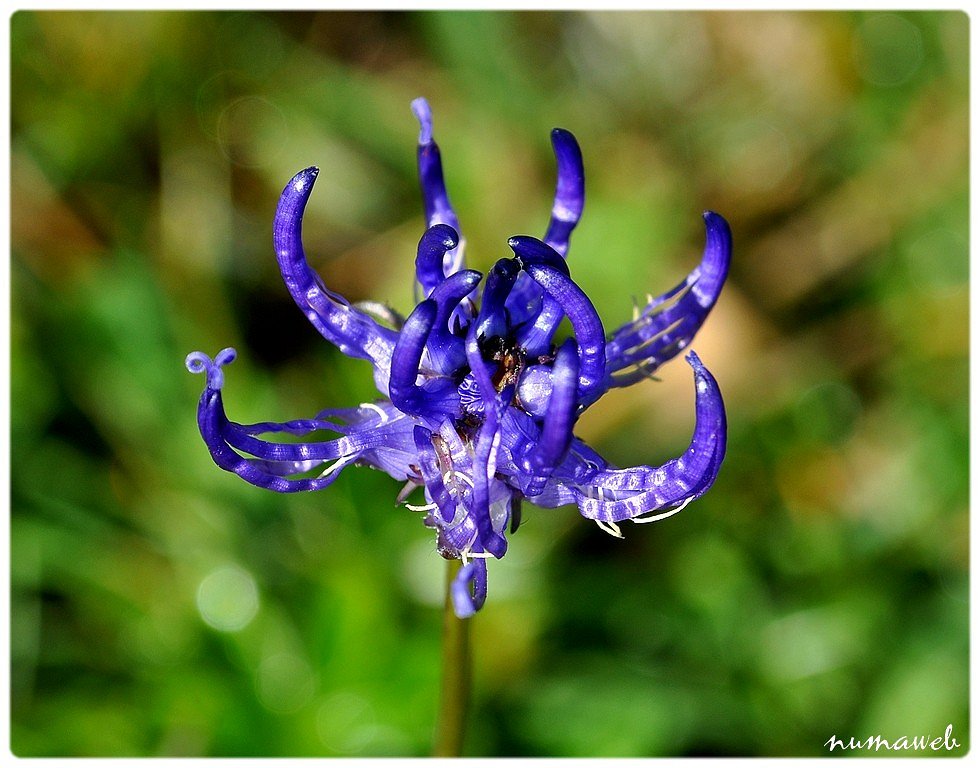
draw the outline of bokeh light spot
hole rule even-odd
[[[308,663],[296,655],[285,653],[279,653],[267,657],[261,662],[256,674],[256,688],[259,699],[264,706],[271,711],[284,714],[294,712],[300,709],[310,701],[315,693],[316,683],[313,671]]]
[[[317,712],[317,732],[323,744],[332,751],[343,754],[354,754],[362,752],[373,740],[378,729],[374,712],[369,702],[356,694],[341,691],[334,694],[323,703]]]
[[[234,632],[242,629],[252,621],[259,609],[259,597],[256,582],[250,573],[235,565],[221,566],[212,572],[201,581],[197,594],[197,606],[202,619],[210,626],[220,631]]]
[[[896,14],[884,13],[870,15],[859,28],[855,42],[854,54],[859,73],[864,80],[875,85],[884,86],[897,86],[909,80],[921,66],[924,58],[922,35],[917,26],[905,18]]]

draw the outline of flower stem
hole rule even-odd
[[[462,753],[470,691],[472,661],[470,643],[469,619],[459,619],[454,613],[450,594],[453,581],[461,565],[459,560],[448,560],[447,565],[446,596],[444,608],[442,646],[443,666],[433,756],[440,757],[460,757]]]

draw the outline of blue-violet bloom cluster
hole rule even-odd
[[[707,491],[717,476],[726,451],[726,415],[716,381],[692,350],[686,357],[694,372],[696,424],[688,450],[661,466],[614,467],[572,433],[577,419],[610,388],[626,386],[646,378],[689,344],[719,296],[731,259],[731,234],[726,221],[716,213],[705,212],[706,244],[700,264],[678,286],[634,309],[634,320],[608,335],[592,302],[570,275],[565,257],[584,204],[584,173],[580,148],[570,132],[556,128],[551,135],[557,166],[557,181],[550,221],[543,239],[516,235],[507,242],[514,255],[497,261],[486,275],[466,268],[460,226],[446,191],[439,148],[433,139],[430,106],[421,97],[411,105],[421,127],[417,157],[427,228],[419,241],[416,259],[417,305],[405,319],[381,303],[352,304],[328,288],[307,262],[301,240],[301,220],[319,170],[315,166],[297,173],[284,188],[274,220],[274,247],[286,289],[317,330],[345,354],[371,361],[381,400],[354,408],[325,410],[312,419],[242,425],[227,419],[222,400],[223,368],[235,358],[234,349],[224,349],[213,359],[197,351],[186,357],[189,371],[207,373],[198,411],[199,430],[216,464],[254,485],[282,493],[316,490],[330,485],[348,464],[372,466],[406,483],[397,501],[424,515],[424,524],[435,531],[438,553],[463,562],[450,591],[456,615],[466,618],[483,606],[487,592],[487,558],[502,558],[519,521],[522,499],[547,508],[573,504],[608,533],[620,536],[619,521],[651,522],[670,516]],[[553,337],[564,316],[569,319],[574,335],[558,344]],[[283,432],[310,441],[275,442],[259,436]],[[425,504],[406,503],[416,488],[423,488]],[[310,438],[324,431],[337,435],[335,439]]]

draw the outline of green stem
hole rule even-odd
[[[462,753],[470,691],[472,659],[470,645],[469,620],[456,617],[452,605],[450,590],[454,579],[461,565],[459,560],[449,560],[447,564],[446,594],[444,609],[442,643],[443,668],[433,753],[434,757],[460,757]]]

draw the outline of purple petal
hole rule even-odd
[[[453,228],[457,233],[461,232],[458,218],[449,200],[444,179],[439,147],[433,139],[431,110],[425,98],[417,98],[412,103],[412,110],[420,124],[419,144],[417,152],[418,169],[427,226],[431,227],[437,224],[446,224]],[[444,262],[444,274],[448,276],[463,268],[464,264],[461,246],[448,250]]]
[[[559,349],[552,371],[552,388],[540,435],[536,443],[524,461],[523,467],[532,479],[524,490],[525,495],[532,498],[540,493],[549,477],[568,451],[573,436],[572,432],[576,418],[577,408],[578,359],[574,339],[567,339]]]
[[[533,321],[524,325],[518,332],[517,342],[525,351],[529,358],[544,356],[550,352],[552,339],[565,314],[560,305],[552,296],[545,292],[541,297],[538,311]],[[515,253],[518,262],[523,268],[528,264],[537,264],[549,266],[564,274],[569,275],[567,264],[558,252],[548,244],[529,236],[515,236],[509,239],[508,243]],[[535,283],[531,283],[538,292],[542,289]]]
[[[347,355],[371,360],[379,371],[387,370],[397,333],[382,327],[367,315],[350,306],[345,298],[327,289],[321,279],[308,265],[302,245],[301,234],[302,217],[319,169],[311,167],[295,175],[285,187],[279,201],[273,227],[273,239],[280,270],[287,289],[298,306],[322,335]]]
[[[458,618],[465,619],[475,614],[485,602],[487,594],[487,566],[484,558],[476,558],[462,567],[453,582],[450,592],[455,614]]]
[[[607,386],[626,386],[651,375],[663,363],[688,346],[717,300],[728,273],[732,251],[732,240],[729,226],[721,216],[709,211],[704,214],[707,236],[702,261],[683,282],[670,291],[648,302],[639,317],[613,333],[606,347]]]
[[[443,473],[438,455],[433,443],[433,432],[420,425],[414,428],[413,437],[418,454],[419,466],[425,485],[431,499],[438,507],[443,522],[448,523],[455,518],[457,503],[443,481]]]
[[[553,337],[565,314],[560,304],[550,294],[544,293],[540,307],[533,321],[521,327],[516,337],[517,343],[525,352],[529,359],[544,357],[550,352]]]
[[[420,131],[418,141],[420,145],[432,144],[432,115],[430,106],[425,98],[419,97],[411,102],[411,108],[420,124]]]
[[[470,513],[476,522],[481,548],[499,558],[506,552],[507,544],[505,537],[494,530],[490,509],[490,484],[495,474],[495,454],[500,441],[499,426],[499,410],[501,406],[490,376],[482,360],[475,327],[471,327],[466,340],[467,359],[477,381],[484,404],[483,413],[484,421],[477,435],[473,458],[473,479],[474,485],[470,508]]]
[[[586,295],[570,278],[551,267],[538,264],[527,264],[526,271],[561,307],[570,320],[576,337],[579,359],[579,403],[585,405],[592,404],[605,390],[605,339],[601,321],[593,305]]]
[[[249,445],[248,452],[254,447],[259,458],[248,458],[241,455],[230,445],[226,437],[232,425],[225,415],[221,393],[224,380],[221,367],[234,359],[234,351],[229,349],[219,354],[214,361],[202,353],[196,352],[188,356],[186,363],[188,370],[195,373],[206,372],[207,382],[199,403],[198,422],[200,433],[215,463],[224,470],[232,472],[253,485],[279,492],[292,492],[316,490],[330,485],[339,474],[339,470],[356,460],[360,449],[346,438],[335,441],[294,446],[298,450],[291,454],[281,444],[268,444],[244,434],[236,434],[237,438],[247,441]],[[284,475],[308,471],[323,465],[328,460],[336,460],[319,477],[288,480]]]
[[[506,300],[520,272],[520,266],[512,259],[499,259],[488,274],[479,313],[475,324],[477,337],[483,339],[505,336],[510,326],[509,319],[506,308]]]
[[[444,258],[447,253],[458,245],[459,237],[455,229],[445,224],[436,224],[427,229],[420,240],[418,245],[416,261],[416,276],[423,290],[423,295],[427,298],[437,286],[445,280],[443,269]]]
[[[573,438],[565,457],[553,473],[539,495],[532,500],[536,507],[551,508],[575,503],[581,494],[580,487],[589,485],[597,474],[608,467],[608,463],[592,449],[578,438]],[[510,472],[512,485],[519,487],[527,483],[526,474],[515,466],[509,466],[505,463],[498,471]],[[527,451],[526,446],[518,445],[509,449],[515,455],[521,455],[521,451]],[[521,444],[521,437],[516,441]]]
[[[390,400],[397,409],[410,415],[437,418],[442,415],[455,415],[459,408],[457,390],[450,379],[429,378],[421,385],[417,384],[422,356],[438,313],[438,305],[433,299],[426,299],[419,304],[406,320],[391,356],[391,366],[388,387]]]
[[[558,252],[549,245],[531,236],[520,235],[509,238],[508,244],[514,252],[518,263],[521,268],[526,268],[527,263],[548,266],[560,272],[566,276],[570,276],[569,269],[565,261]]]
[[[653,511],[674,507],[669,512],[638,522],[646,522],[668,516],[707,491],[716,478],[725,454],[727,439],[727,425],[723,401],[715,379],[692,351],[687,358],[694,371],[696,390],[696,424],[690,445],[684,455],[656,468],[644,466],[621,470],[598,471],[587,486],[576,489],[577,501],[582,516],[606,522],[634,519]]]
[[[552,142],[557,165],[557,181],[551,217],[545,238],[545,242],[563,256],[567,253],[570,235],[580,219],[583,210],[585,194],[584,179],[584,166],[581,151],[575,137],[564,129],[557,128],[552,131]]]
[[[430,299],[436,302],[437,311],[433,326],[427,342],[430,367],[438,373],[447,375],[455,373],[465,362],[464,338],[453,334],[449,327],[453,319],[453,314],[464,298],[469,295],[482,279],[482,274],[474,270],[463,270],[447,278],[432,291]]]
[[[516,283],[507,299],[506,306],[513,327],[520,327],[532,320],[539,313],[542,302],[542,298],[545,294],[538,284],[533,281],[525,271],[519,275]]]

